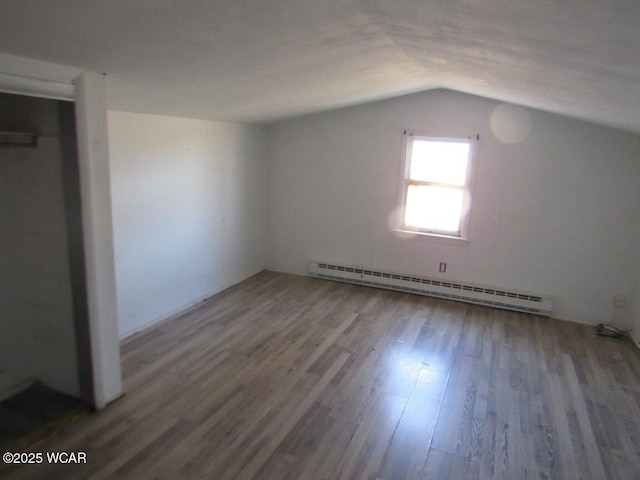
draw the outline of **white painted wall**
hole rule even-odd
[[[266,169],[264,128],[260,127],[109,111],[109,120],[116,267],[120,336],[125,336],[191,305],[263,269],[266,249]]]
[[[554,317],[588,323],[610,322],[614,317],[613,298],[616,293],[632,295],[640,268],[637,247],[640,236],[640,188],[640,136],[634,135],[538,111],[500,109],[493,120],[503,137],[513,134],[509,142],[500,141],[492,131],[490,117],[500,103],[449,91],[434,91],[280,122],[269,128],[269,269],[304,274],[310,259],[334,261],[554,295]],[[402,133],[404,129],[445,136],[481,134],[470,225],[470,242],[465,246],[443,244],[416,237],[403,237],[393,232],[389,222],[397,205],[402,167]],[[520,132],[512,127],[524,124],[524,139],[512,141]],[[447,274],[438,273],[439,262],[448,262]],[[500,123],[500,112],[507,118]]]
[[[78,395],[77,364],[62,173],[62,164],[56,101],[1,95],[0,100],[0,130],[40,132],[37,148],[4,147],[0,149],[0,312],[0,396],[16,393],[13,387],[25,386],[22,381],[38,379],[52,388],[73,395]]]

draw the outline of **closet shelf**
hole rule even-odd
[[[29,147],[36,147],[37,145],[38,134],[30,132],[16,132],[0,131],[0,147],[12,147],[16,146]]]

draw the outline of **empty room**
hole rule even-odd
[[[3,1],[0,6],[0,442],[0,477],[10,479],[594,479],[640,479],[640,4],[636,0],[562,2],[370,0],[314,1],[125,0],[52,2]]]

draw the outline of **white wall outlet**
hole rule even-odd
[[[626,299],[625,295],[621,294],[616,294],[614,298],[614,304],[615,308],[620,309],[624,309],[626,305]]]

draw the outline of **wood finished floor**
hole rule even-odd
[[[591,327],[523,314],[265,271],[180,315],[124,341],[121,351],[126,395],[102,411],[84,419],[32,449],[36,451],[87,451],[88,464],[0,466],[0,477],[11,479],[378,479],[640,479],[640,351],[628,343],[596,336]]]

